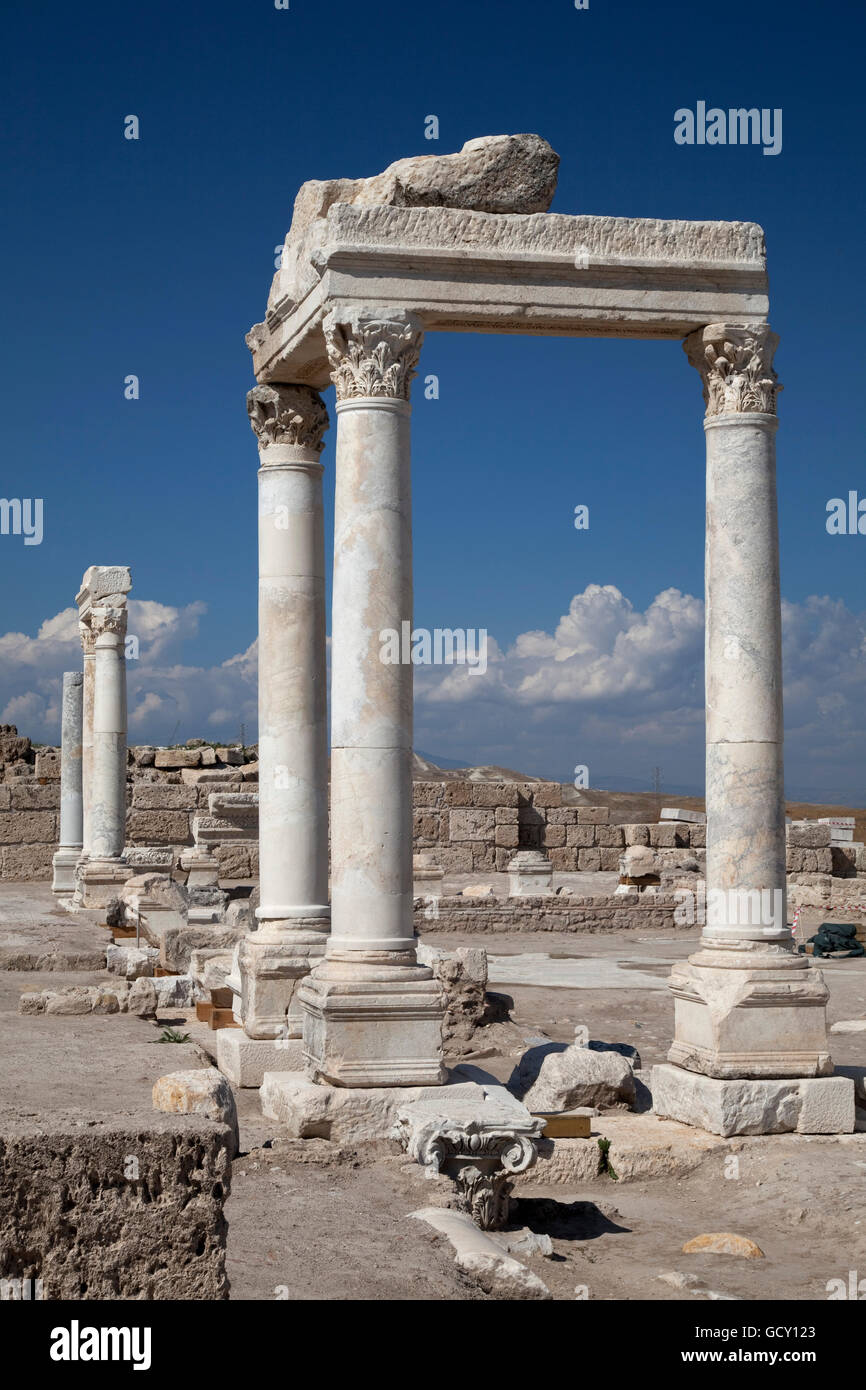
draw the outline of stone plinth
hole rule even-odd
[[[698,1074],[670,1064],[653,1067],[651,1084],[654,1112],[660,1117],[675,1120],[723,1136],[793,1132],[809,1134],[853,1133],[855,1126],[855,1081],[842,1075],[807,1079],[722,1080]]]
[[[260,1088],[266,1075],[286,1072],[297,1075],[302,1073],[304,1062],[302,1042],[298,1039],[283,1037],[261,1039],[249,1037],[242,1028],[223,1028],[217,1034],[217,1064],[220,1070],[234,1086],[242,1088]]]
[[[508,865],[509,887],[509,896],[520,896],[543,897],[552,895],[552,884],[553,870],[551,862],[542,851],[532,850],[520,850],[511,860]]]

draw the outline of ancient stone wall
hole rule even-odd
[[[448,873],[504,872],[517,849],[545,849],[556,872],[616,871],[624,848],[630,845],[693,849],[700,861],[705,845],[705,826],[676,824],[630,825],[609,824],[609,808],[567,804],[564,798],[574,793],[557,783],[489,783],[469,781],[414,783],[414,850],[431,850],[431,858]]]

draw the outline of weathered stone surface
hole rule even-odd
[[[634,1104],[636,1091],[632,1066],[628,1059],[615,1052],[593,1050],[577,1044],[546,1043],[529,1049],[520,1060],[509,1079],[509,1088],[532,1113],[561,1112],[584,1106],[611,1107],[629,1107]]]
[[[181,811],[144,811],[132,809],[127,815],[126,826],[127,839],[132,843],[185,845],[192,843],[189,814]]]
[[[853,1079],[842,1075],[802,1079],[721,1080],[665,1063],[653,1068],[651,1084],[654,1113],[727,1137],[735,1134],[804,1133],[852,1133],[854,1129],[855,1092]]]
[[[0,852],[0,876],[6,880],[33,881],[48,879],[52,876],[52,863],[55,845],[49,841],[43,844],[21,845],[5,845]]]
[[[197,797],[195,789],[183,784],[167,784],[161,783],[139,783],[133,788],[132,804],[133,810],[173,810],[194,811],[197,807]]]
[[[143,1017],[155,1017],[158,1005],[158,996],[153,980],[142,977],[135,980],[130,990],[127,1003],[128,1012]]]
[[[525,1266],[506,1252],[492,1235],[480,1230],[467,1214],[443,1208],[429,1207],[410,1213],[411,1217],[425,1222],[435,1230],[446,1236],[455,1251],[455,1263],[486,1292],[500,1300],[548,1300],[552,1296],[543,1281]]]
[[[153,1086],[152,1096],[154,1108],[165,1113],[184,1114],[198,1114],[228,1126],[232,1132],[234,1144],[232,1156],[238,1152],[238,1121],[236,1105],[231,1086],[219,1070],[214,1067],[169,1073],[158,1079]]]
[[[154,762],[155,768],[173,769],[196,768],[201,766],[201,755],[199,749],[180,749],[158,749],[155,754]]]
[[[60,805],[60,785],[56,779],[43,784],[27,779],[17,779],[4,788],[0,788],[0,793],[5,792],[7,800],[5,804],[0,798],[0,808],[13,811],[46,810],[57,810]]]
[[[42,1279],[45,1300],[223,1299],[229,1297],[225,1269],[226,1223],[222,1209],[230,1187],[230,1129],[200,1116],[156,1116],[126,1124],[103,1122],[63,1127],[47,1122],[31,1128],[25,1121],[6,1121],[0,1144],[0,1278]]]
[[[28,847],[36,843],[47,842],[57,843],[58,818],[54,811],[12,811],[0,816],[0,843],[22,845]]]
[[[128,980],[152,976],[159,954],[157,948],[146,946],[139,948],[132,946],[123,946],[111,944],[106,949],[106,966],[109,971]]]
[[[829,847],[831,838],[830,826],[816,822],[794,822],[786,827],[786,840],[789,847],[810,848],[814,849]]]
[[[38,751],[36,755],[34,774],[37,779],[43,778],[48,779],[60,779],[61,773],[61,757],[60,750],[55,748],[46,748]]]
[[[326,239],[328,212],[335,203],[392,207],[451,207],[491,213],[546,213],[555,192],[559,158],[546,141],[535,135],[481,137],[467,142],[457,154],[409,157],[393,164],[381,174],[364,179],[315,180],[304,183],[296,196],[291,227],[282,253],[281,268],[274,279],[269,304],[288,297],[297,303],[317,279],[310,259]]]
[[[442,1087],[426,1087],[385,1086],[373,1088],[339,1087],[311,1082],[303,1073],[266,1072],[261,1087],[260,1100],[264,1117],[284,1125],[289,1135],[296,1138],[327,1138],[338,1144],[391,1139],[398,1107],[417,1099],[427,1099],[438,1096]],[[474,1082],[446,1087],[456,1099],[477,1097],[479,1088]]]
[[[15,725],[1,725],[0,730],[0,763],[9,764],[24,760],[26,760],[31,750],[31,739],[19,735]]]
[[[598,825],[607,824],[609,820],[609,808],[605,807],[584,807],[582,806],[578,808],[578,823],[582,825]]]

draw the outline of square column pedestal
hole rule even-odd
[[[304,1012],[304,1050],[308,1077],[337,1086],[370,1087],[439,1085],[443,1079],[441,1032],[444,1009],[442,991],[431,969],[414,964],[414,949],[406,966],[351,963],[336,959],[330,954],[303,983],[297,993]]]
[[[287,931],[288,924],[267,923],[239,943],[227,983],[234,992],[233,1011],[240,1028],[220,1030],[217,1040],[217,1065],[232,1083],[243,1088],[260,1088],[266,1072],[298,1072],[304,1068],[304,1053],[302,1039],[303,1020],[298,995],[300,982],[324,955],[330,918],[295,919]]]

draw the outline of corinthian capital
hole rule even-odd
[[[127,610],[125,605],[116,607],[100,606],[93,607],[90,611],[90,622],[94,639],[108,633],[124,638],[127,627]]]
[[[327,410],[321,396],[309,386],[277,383],[257,385],[247,394],[247,407],[251,425],[261,447],[265,448],[271,444],[300,446],[321,453],[324,447],[323,437],[330,424]]]
[[[683,345],[690,362],[701,374],[707,418],[727,414],[755,413],[776,414],[778,392],[782,390],[772,365],[773,356],[779,340],[766,324],[747,326],[712,324],[687,336]]]
[[[84,656],[92,656],[94,652],[96,636],[91,627],[89,621],[80,621],[78,625],[79,629],[79,634]]]
[[[423,339],[423,328],[418,317],[402,308],[375,311],[333,309],[324,320],[325,342],[339,401],[368,397],[384,397],[408,401],[411,382],[416,372]]]

